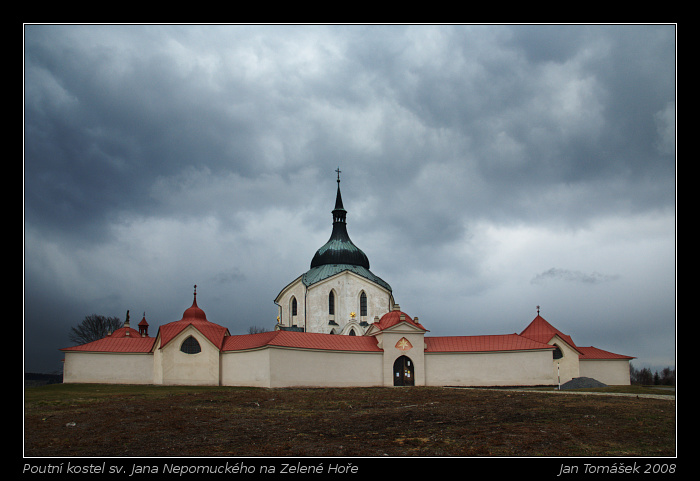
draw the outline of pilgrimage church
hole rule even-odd
[[[417,317],[410,317],[395,301],[391,286],[371,271],[367,255],[350,241],[341,194],[339,171],[331,237],[313,256],[309,270],[284,287],[275,299],[279,314],[274,331],[232,336],[227,328],[209,320],[197,303],[196,285],[192,305],[184,311],[181,319],[160,326],[156,333],[150,335],[145,317],[133,329],[128,313],[124,326],[102,339],[78,346],[64,348],[64,383],[98,383],[278,387],[503,386],[556,386],[578,377],[588,377],[609,385],[630,384],[629,362],[633,357],[575,344],[571,336],[561,332],[538,314],[519,334],[433,337]]]

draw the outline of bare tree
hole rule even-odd
[[[116,317],[106,317],[101,315],[94,314],[86,316],[78,326],[72,327],[68,338],[77,345],[83,344],[103,338],[108,334],[122,327],[122,323],[120,319]]]
[[[250,326],[249,329],[249,334],[254,334],[259,333],[266,332],[268,331],[266,328],[262,327],[254,326]]]

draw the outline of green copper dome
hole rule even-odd
[[[317,250],[311,262],[311,268],[327,265],[344,264],[363,267],[369,269],[369,262],[368,258],[364,252],[356,246],[351,241],[347,232],[346,221],[346,211],[343,206],[339,183],[339,178],[335,207],[333,211],[333,228],[331,236],[327,243]]]
[[[306,287],[345,271],[350,271],[371,281],[390,292],[392,291],[391,286],[383,280],[372,273],[369,269],[370,264],[368,258],[363,251],[353,244],[348,235],[346,225],[346,211],[343,206],[339,185],[339,169],[338,172],[338,187],[335,206],[333,210],[333,228],[331,236],[327,243],[317,250],[311,262],[311,268],[301,278]]]
[[[345,271],[350,271],[373,282],[392,293],[392,288],[388,283],[371,272],[370,270],[360,266],[344,264],[334,264],[332,265],[322,265],[311,269],[302,275],[302,281],[307,287]]]

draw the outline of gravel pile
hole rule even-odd
[[[592,378],[584,377],[579,377],[573,379],[566,383],[561,385],[560,390],[570,389],[576,389],[591,388],[606,387],[606,385]]]

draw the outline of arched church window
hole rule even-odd
[[[555,349],[553,352],[553,358],[554,360],[561,359],[563,356],[563,354],[559,346],[555,345]]]
[[[334,310],[335,298],[334,293],[332,290],[329,295],[328,304],[329,302],[329,315],[334,315]]]
[[[195,354],[201,352],[201,347],[197,340],[192,336],[190,336],[184,340],[182,344],[180,349],[183,353],[190,354]]]
[[[367,316],[367,297],[365,292],[363,291],[360,296],[360,316]]]
[[[360,317],[364,317],[367,316],[367,293],[366,295],[364,290],[360,294]]]
[[[292,309],[292,316],[297,316],[297,302],[296,298],[292,298],[291,311]]]
[[[351,329],[348,334],[350,336],[356,336],[356,334],[354,330],[355,329]]]

